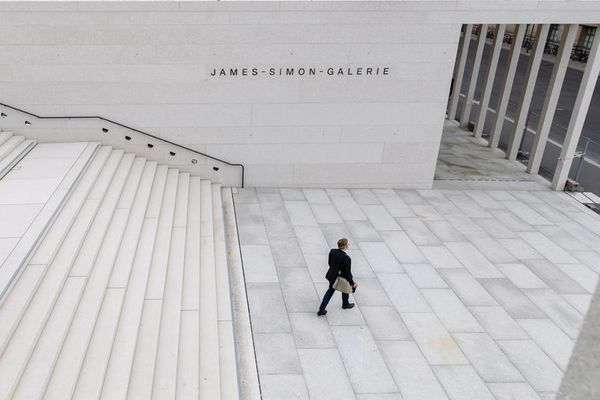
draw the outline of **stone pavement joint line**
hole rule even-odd
[[[530,186],[509,187],[504,183],[483,182],[480,189],[471,182],[452,187],[435,184],[432,190],[241,189],[234,195],[263,399],[402,399],[406,400],[505,399],[553,399],[562,378],[598,278],[600,238],[595,217],[574,200],[548,190],[539,183],[515,179]],[[336,293],[329,304],[326,318],[315,315],[326,287],[327,253],[339,237],[349,237],[354,276],[360,286],[352,299],[357,307],[342,311],[340,295]]]

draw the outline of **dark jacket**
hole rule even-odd
[[[343,277],[347,279],[351,285],[354,285],[353,277],[351,271],[351,259],[343,250],[337,249],[331,249],[329,254],[328,263],[330,267],[325,277],[329,282],[331,288],[338,275]]]

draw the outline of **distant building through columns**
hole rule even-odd
[[[464,127],[468,126],[475,91],[481,63],[484,48],[487,37],[488,24],[482,24],[480,27],[474,60],[470,78],[468,83],[468,87],[465,102],[460,120],[460,126]]]
[[[478,114],[476,121],[474,132],[475,137],[480,138],[482,135],[487,115],[491,94],[497,69],[497,66],[502,48],[506,24],[498,24],[494,32],[494,40],[492,52],[485,80],[485,84]]]
[[[572,50],[578,28],[576,24],[565,25],[563,32],[557,56],[550,79],[538,126],[534,136],[532,148],[528,162],[527,171],[532,174],[537,174],[539,170],[556,110],[560,94],[570,59],[571,51]]]

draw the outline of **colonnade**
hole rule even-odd
[[[596,37],[592,45],[579,88],[551,185],[554,190],[563,190],[565,186],[600,71],[600,39]],[[447,119],[456,120],[464,127],[468,125],[474,98],[475,88],[481,69],[483,49],[486,41],[489,25],[481,24],[479,31],[470,76],[464,78],[467,59],[474,25],[466,24],[459,42],[453,77],[454,84],[447,111]],[[545,97],[527,166],[527,171],[532,174],[538,174],[557,106],[577,31],[578,25],[570,24],[564,27],[554,65]],[[536,28],[524,79],[519,96],[516,114],[510,134],[505,158],[515,160],[520,149],[528,118],[534,90],[543,55],[550,26],[549,24],[538,24]],[[513,37],[505,70],[500,75],[500,94],[495,108],[495,119],[491,125],[488,142],[489,147],[497,149],[506,118],[506,114],[527,25],[522,24],[517,26]],[[506,24],[499,24],[494,27],[494,34],[492,47],[480,101],[480,108],[475,117],[474,136],[481,137],[486,119],[493,85],[496,78],[497,67],[506,28]],[[466,78],[465,104],[459,116],[457,114],[461,88]]]

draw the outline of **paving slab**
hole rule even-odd
[[[242,257],[245,268],[245,276],[246,282],[252,283],[265,282],[278,282],[278,277],[271,251],[271,247],[267,245],[242,245],[241,248]]]
[[[457,364],[469,364],[454,340],[449,333],[444,327],[435,314],[431,313],[402,313],[402,317],[416,342],[430,364],[434,365]]]
[[[373,191],[381,203],[393,217],[409,217],[414,215],[412,210],[393,190],[389,189],[374,189]]]
[[[400,273],[404,271],[400,264],[394,256],[386,244],[382,242],[359,242],[360,249],[374,272],[379,273]]]
[[[290,333],[258,333],[254,335],[254,341],[258,370],[260,375],[267,374],[296,374],[301,372],[301,369],[293,335]]]
[[[509,340],[528,339],[529,337],[525,331],[521,327],[516,320],[509,315],[503,307],[499,306],[474,306],[469,308],[470,311],[484,328],[487,333],[495,340]]]
[[[542,400],[535,391],[529,384],[525,383],[491,383],[487,385],[496,398],[498,400]]]
[[[363,205],[361,207],[364,213],[365,213],[375,229],[379,231],[384,231],[403,230],[389,213],[384,206],[380,205]]]
[[[375,278],[366,278],[360,279],[360,283],[358,289],[353,295],[356,300],[361,306],[391,306],[391,302],[379,279]]]
[[[357,221],[346,221],[346,225],[349,229],[354,240],[361,242],[369,242],[382,241],[381,237],[369,221],[363,221],[359,220]]]
[[[530,260],[524,260],[523,263],[534,273],[547,284],[550,288],[554,289],[557,293],[564,294],[584,294],[589,292],[581,286],[567,274],[551,262],[545,259],[532,259]],[[569,264],[564,264],[563,268],[565,268]],[[573,271],[570,268],[569,271]]]
[[[496,279],[485,279],[479,280],[482,284],[489,292],[505,309],[513,318],[544,318],[545,316],[541,309],[536,306],[525,294],[506,278],[498,278]]]
[[[316,303],[318,305],[320,299],[313,284],[308,270],[303,268],[286,268],[279,271],[282,292],[288,313],[299,312],[307,312],[314,311]]]
[[[459,333],[452,335],[463,352],[480,376],[485,382],[514,382],[523,381],[524,379],[512,363],[504,354],[492,338],[487,333]]]
[[[426,259],[412,240],[408,236],[405,232],[391,231],[386,231],[381,233],[384,241],[388,246],[396,258],[401,263],[421,263],[426,262]]]
[[[560,369],[554,363],[532,340],[525,340],[523,341],[499,341],[500,346],[521,373],[536,391],[554,391],[558,390],[562,376]]]
[[[384,341],[379,343],[382,353],[401,392],[402,396],[405,400],[448,400],[448,397],[434,374],[430,366],[423,356],[415,342],[411,341]]]
[[[437,288],[446,288],[448,287],[446,283],[431,265],[427,264],[403,264],[402,267],[408,274],[418,288],[422,289]]]
[[[375,340],[405,340],[411,338],[411,334],[396,309],[391,306],[362,306],[361,311],[366,323],[370,330]]]
[[[311,400],[341,400],[356,399],[356,397],[339,353],[337,349],[299,349],[298,351],[305,379],[309,394]]]
[[[457,242],[455,243],[447,243],[446,246],[459,260],[468,271],[476,278],[496,278],[503,277],[502,273],[472,244],[467,242]]]
[[[438,271],[444,278],[449,285],[466,306],[493,306],[498,304],[486,289],[465,269],[442,269]]]
[[[290,313],[289,317],[297,348],[336,348],[336,344],[329,325],[326,319],[318,316],[314,312],[302,313]]]
[[[574,341],[567,336],[560,328],[551,321],[547,319],[527,319],[517,321],[528,334],[549,357],[565,372],[570,357],[573,351]]]
[[[267,374],[261,377],[261,384],[262,400],[278,400],[282,399],[299,400],[309,400],[308,390],[307,390],[303,375],[299,374],[275,374],[271,375]]]
[[[429,230],[428,226],[423,222],[423,220],[417,217],[413,217],[411,218],[398,218],[397,220],[401,227],[405,231],[415,244],[419,246],[432,245],[437,245],[441,244],[440,240],[433,232]]]
[[[409,277],[405,274],[381,273],[378,277],[392,303],[399,312],[430,312],[431,310],[428,304],[422,294]]]
[[[467,308],[454,293],[451,289],[426,289],[421,292],[435,313],[447,329],[451,332],[481,332],[484,330]]]
[[[342,223],[343,221],[336,209],[332,204],[310,204],[314,217],[318,223],[322,223],[333,224]]]
[[[541,288],[548,288],[548,286],[535,274],[523,264],[503,264],[497,266],[500,271],[517,287],[522,289]]]
[[[434,267],[438,269],[441,268],[463,268],[462,264],[450,251],[446,246],[421,246],[419,248],[422,253]]]
[[[524,291],[527,296],[555,323],[572,339],[576,339],[584,318],[560,296],[552,290],[540,289],[528,289]]]
[[[389,393],[399,391],[378,349],[375,341],[369,329],[365,326],[334,326],[332,330],[355,393]]]
[[[474,399],[483,400],[494,400],[494,397],[481,379],[471,366],[452,366],[435,366],[434,370],[438,378],[444,387],[451,400],[470,400]]]

